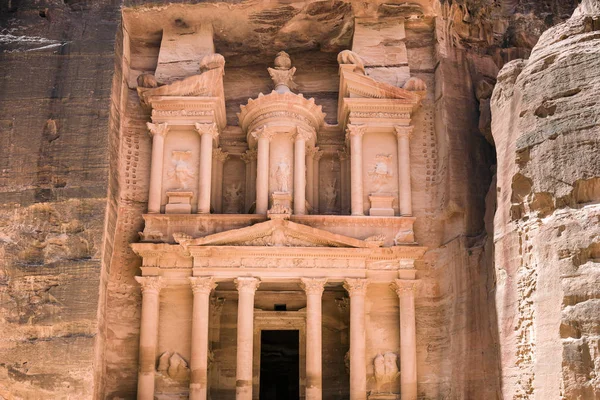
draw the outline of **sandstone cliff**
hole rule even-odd
[[[583,2],[570,20],[544,32],[527,61],[517,60],[506,65],[500,73],[492,99],[492,131],[498,155],[498,207],[494,222],[494,233],[497,288],[496,299],[498,316],[503,398],[540,399],[592,399],[600,397],[599,364],[600,294],[599,290],[600,272],[600,148],[599,143],[600,125],[598,104],[600,60],[600,1],[589,0]]]

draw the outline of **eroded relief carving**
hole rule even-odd
[[[189,378],[190,371],[187,363],[183,357],[176,352],[172,353],[166,350],[159,358],[157,372],[174,380],[185,380]]]
[[[375,158],[375,163],[371,169],[368,173],[375,185],[377,191],[381,191],[383,188],[389,181],[392,177],[391,167],[392,155],[390,154],[377,154]]]
[[[226,187],[224,195],[225,203],[226,204],[225,213],[239,213],[239,212],[243,198],[243,195],[241,187],[241,182],[236,184],[232,183]]]
[[[189,164],[190,159],[192,155],[191,151],[181,151],[177,150],[172,152],[172,165],[167,174],[169,178],[175,181],[177,187],[175,188],[186,190],[194,180],[195,176]]]
[[[277,188],[277,191],[285,193],[289,192],[289,187],[290,187],[289,183],[290,177],[290,166],[287,160],[282,160],[277,164],[277,168],[274,176]]]
[[[324,194],[326,202],[326,208],[325,212],[330,213],[334,212],[336,208],[335,206],[338,195],[338,192],[336,188],[337,179],[332,179],[334,180],[328,182],[324,189]]]
[[[378,393],[384,392],[391,393],[393,387],[392,383],[399,377],[399,369],[397,363],[397,355],[392,352],[387,352],[384,354],[378,354],[373,361],[374,372]]]

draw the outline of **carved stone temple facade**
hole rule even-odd
[[[270,93],[253,93],[240,107],[233,124],[228,121],[223,79],[226,58],[214,52],[210,29],[197,29],[193,50],[203,53],[191,69],[179,56],[176,44],[164,32],[155,72],[137,75],[137,92],[141,106],[150,118],[145,124],[152,141],[148,176],[148,199],[143,232],[131,248],[142,259],[141,276],[136,277],[142,294],[139,342],[137,397],[143,400],[186,397],[196,400],[235,398],[239,400],[264,399],[416,399],[418,370],[415,295],[419,282],[414,263],[426,253],[415,237],[410,165],[420,157],[409,150],[414,117],[427,90],[425,82],[408,74],[402,88],[368,76],[359,53],[344,49],[337,57],[339,78],[336,123],[326,123],[322,105],[297,90],[293,60],[285,51],[280,51],[267,71],[272,82]],[[293,332],[291,342],[275,344],[267,340],[272,331],[276,339]],[[271,378],[279,369],[288,371],[274,380],[288,379],[282,387]],[[292,353],[291,361],[271,357],[272,353]]]

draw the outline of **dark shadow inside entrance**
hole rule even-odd
[[[261,330],[260,378],[260,400],[299,400],[299,330]]]

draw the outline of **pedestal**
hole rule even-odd
[[[193,192],[168,192],[166,193],[168,200],[167,204],[165,207],[165,214],[191,214],[191,200],[193,196]]]
[[[369,212],[369,216],[394,216],[393,202],[394,198],[391,193],[382,193],[378,194],[370,194],[369,198],[371,205]]]

